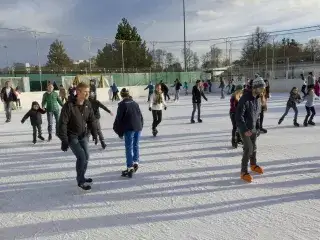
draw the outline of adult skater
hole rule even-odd
[[[139,158],[139,143],[144,121],[139,105],[133,100],[129,93],[128,89],[123,88],[120,93],[122,100],[118,105],[117,115],[114,122],[113,129],[120,138],[124,137],[125,143],[126,161],[127,169],[122,172],[122,176],[132,178],[133,173],[138,170]]]
[[[243,93],[243,84],[242,86],[241,84],[236,86],[235,91],[231,96],[230,101],[230,108],[229,113],[232,125],[232,137],[231,142],[233,147],[236,148],[237,148],[239,142],[240,143],[241,142],[241,138],[237,130],[235,115],[238,103]]]
[[[13,103],[17,101],[17,97],[13,88],[12,89],[12,85],[11,81],[6,81],[5,83],[5,87],[2,88],[1,93],[1,100],[4,104],[4,108],[6,116],[6,120],[5,122],[7,123],[11,121],[11,115],[12,111]]]
[[[147,90],[148,88],[148,98],[147,102],[151,101],[150,100],[150,98],[154,91],[154,86],[152,82],[150,81],[148,85],[144,90]]]
[[[176,79],[173,86],[171,86],[175,88],[175,96],[174,101],[177,102],[179,101],[180,91],[180,90],[182,86],[182,85],[179,80],[180,79]]]
[[[307,84],[308,92],[310,88],[314,88],[315,84],[315,78],[313,72],[309,72],[309,74],[307,80]]]
[[[191,117],[191,122],[192,124],[195,123],[194,118],[195,112],[197,109],[198,113],[198,122],[201,123],[202,123],[201,114],[201,97],[203,97],[207,102],[208,100],[204,94],[204,93],[201,86],[201,81],[197,79],[195,87],[194,85],[192,91],[192,97],[193,109]]]
[[[42,103],[42,108],[46,109],[47,114],[48,128],[48,132],[49,136],[48,137],[48,141],[52,141],[52,137],[53,119],[53,117],[55,118],[56,126],[56,135],[57,133],[58,128],[59,112],[60,114],[59,104],[62,108],[63,104],[57,93],[54,91],[54,87],[51,83],[47,85],[47,90],[48,91],[43,94]]]
[[[149,106],[149,111],[152,111],[153,120],[152,127],[152,132],[153,136],[156,136],[158,132],[157,127],[161,122],[162,120],[162,111],[164,107],[165,111],[167,109],[167,105],[165,101],[164,96],[161,90],[161,85],[159,84],[157,84],[155,88],[155,92],[151,95],[151,100]]]
[[[251,171],[261,174],[263,174],[263,169],[257,165],[256,152],[257,151],[256,142],[259,132],[260,127],[259,125],[260,121],[259,118],[261,110],[261,105],[260,96],[265,88],[265,83],[261,77],[255,78],[252,83],[252,91],[247,91],[240,99],[237,107],[236,114],[236,123],[241,137],[243,142],[243,154],[241,166],[241,179],[247,182],[252,182],[253,178],[248,172],[248,163],[250,159],[250,165]]]
[[[76,88],[76,97],[67,102],[62,108],[59,122],[58,135],[61,141],[61,151],[67,151],[69,146],[77,159],[76,164],[77,179],[78,187],[84,190],[90,190],[91,186],[86,184],[94,181],[90,178],[85,178],[89,157],[88,147],[87,128],[87,124],[91,130],[94,140],[98,139],[97,138],[97,131],[96,120],[94,116],[93,108],[88,100],[90,90],[88,85],[84,83],[79,83]]]

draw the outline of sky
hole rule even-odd
[[[98,48],[102,48],[106,42],[111,43],[115,37],[117,26],[123,17],[127,18],[131,24],[137,27],[139,33],[144,40],[148,41],[148,47],[153,48],[152,41],[155,47],[173,52],[178,58],[183,47],[183,21],[182,0],[47,0],[1,0],[0,17],[0,46],[7,46],[7,48],[0,48],[0,66],[16,62],[24,62],[37,63],[37,56],[35,36],[30,32],[22,32],[7,30],[3,28],[22,29],[33,31],[52,33],[48,34],[41,33],[37,35],[39,46],[40,63],[45,63],[50,43],[57,38],[63,41],[70,57],[75,60],[84,59],[96,54]],[[185,0],[186,10],[186,24],[187,46],[201,55],[209,50],[211,45],[215,44],[222,49],[226,48],[225,44],[220,41],[193,41],[251,34],[258,25],[267,31],[271,31],[296,28],[320,24],[318,16],[320,7],[320,0],[190,0]],[[302,42],[306,42],[311,38],[320,36],[320,27],[318,31],[285,36],[298,39]],[[233,57],[237,59],[243,42],[239,41],[232,44]],[[87,50],[89,45],[86,36],[92,36],[91,51]]]

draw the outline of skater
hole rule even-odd
[[[67,93],[65,88],[64,88],[62,84],[61,84],[59,88],[59,97],[61,100],[63,104],[68,101],[67,97]]]
[[[152,82],[150,80],[149,85],[143,90],[147,90],[147,88],[149,92],[148,93],[148,98],[147,102],[150,102],[150,98],[154,91],[154,86]]]
[[[41,128],[42,122],[42,114],[45,114],[46,112],[44,109],[40,108],[40,106],[38,102],[34,101],[32,104],[31,108],[24,116],[21,121],[22,125],[30,116],[30,121],[31,125],[33,128],[33,144],[36,144],[37,140],[37,136],[40,140],[44,141],[45,140],[42,135],[42,126]]]
[[[93,108],[88,100],[90,90],[88,85],[84,83],[79,83],[76,88],[76,97],[67,102],[62,108],[60,117],[59,121],[58,136],[61,141],[61,150],[65,152],[70,147],[73,153],[77,159],[76,163],[77,181],[78,187],[84,190],[90,190],[91,186],[86,184],[94,181],[90,178],[85,178],[89,157],[88,147],[87,128],[87,124],[91,131],[95,142],[97,138],[97,131],[96,120],[94,116]]]
[[[315,78],[313,72],[309,72],[309,74],[307,80],[307,87],[308,89],[313,88],[314,88],[315,84]]]
[[[260,94],[264,91],[265,87],[265,83],[261,77],[257,77],[252,83],[252,91],[245,93],[240,99],[236,111],[236,122],[243,144],[243,155],[241,163],[241,179],[247,182],[252,182],[253,178],[248,172],[248,163],[250,159],[250,165],[251,171],[261,174],[263,174],[263,169],[257,165],[256,153],[257,149],[256,144],[257,137],[259,136],[260,122],[259,118],[261,110],[261,103],[259,99]]]
[[[184,83],[183,89],[185,90],[185,96],[189,95],[188,94],[188,84],[189,83],[185,82]]]
[[[297,103],[301,103],[302,101],[301,97],[298,92],[298,88],[295,87],[294,86],[290,92],[290,96],[287,102],[287,104],[285,112],[279,120],[278,122],[279,126],[283,121],[286,116],[291,108],[293,109],[295,113],[293,122],[294,124],[294,126],[299,127],[300,125],[297,121],[298,114]]]
[[[16,98],[17,98],[16,103],[16,105],[17,109],[21,109],[22,108],[21,105],[21,98],[20,100],[21,92],[19,86],[17,86],[15,90]]]
[[[219,88],[221,88],[221,99],[224,99],[225,97],[224,91],[225,85],[225,83],[222,77],[220,77],[220,83]]]
[[[180,91],[182,85],[178,79],[176,79],[174,84],[175,85],[171,86],[175,88],[175,96],[174,101],[177,102],[179,101],[179,97]]]
[[[56,133],[57,135],[58,125],[59,115],[60,113],[59,104],[62,108],[63,104],[57,93],[54,91],[54,87],[51,83],[47,86],[47,90],[48,91],[43,94],[42,103],[42,108],[46,109],[47,114],[48,128],[48,141],[51,141],[52,139],[53,118],[54,117],[55,118],[56,128]]]
[[[235,116],[236,110],[239,100],[243,93],[243,85],[237,85],[235,89],[235,91],[232,95],[230,99],[230,117],[232,125],[232,137],[231,142],[233,147],[236,148],[237,148],[238,143],[241,143],[241,138],[238,132],[237,131],[236,121]]]
[[[152,132],[153,136],[156,136],[158,133],[157,126],[161,123],[162,119],[162,113],[163,107],[165,111],[167,109],[167,105],[165,101],[164,96],[161,90],[161,85],[159,84],[157,84],[155,90],[155,91],[151,96],[151,100],[149,106],[149,111],[152,111],[153,120],[152,127]]]
[[[111,86],[113,94],[112,99],[112,103],[114,101],[118,101],[119,100],[118,93],[119,91],[117,86],[116,83],[113,83],[112,88]]]
[[[96,100],[97,94],[96,80],[95,79],[91,79],[90,82],[90,96],[94,96]]]
[[[103,134],[101,130],[100,117],[101,117],[100,113],[99,108],[101,108],[107,112],[112,116],[113,116],[113,113],[104,105],[99,101],[97,100],[95,95],[94,92],[90,92],[89,102],[90,100],[90,102],[95,116],[97,129],[97,134],[99,138],[100,143],[103,149],[107,148],[106,147],[106,143],[105,143]],[[87,132],[89,137],[91,129],[88,128]],[[97,143],[98,139],[94,140],[96,141],[95,143],[97,146]]]
[[[304,125],[306,128],[309,124],[310,125],[314,126],[315,124],[313,121],[314,116],[316,115],[314,104],[314,100],[316,99],[316,96],[313,88],[311,86],[308,90],[307,94],[304,98],[305,101],[306,99],[306,103],[305,106],[307,114],[304,121]]]
[[[208,100],[204,94],[204,93],[201,86],[201,81],[197,79],[195,87],[194,85],[192,91],[192,97],[193,109],[191,117],[191,122],[192,124],[195,123],[194,118],[195,112],[197,109],[198,113],[198,122],[201,123],[202,123],[202,119],[200,118],[201,114],[201,97],[203,97],[207,102]]]
[[[167,97],[169,101],[170,99],[170,97],[168,93],[169,93],[169,90],[167,86],[166,87],[166,83],[165,85],[162,80],[160,82],[161,86],[161,90],[163,93],[165,97],[165,102],[167,99]]]
[[[260,96],[261,106],[261,111],[259,119],[260,119],[260,125],[259,123],[260,128],[260,132],[263,133],[267,133],[267,129],[263,128],[264,116],[264,114],[267,110],[267,99],[266,94],[267,96],[266,88]]]
[[[120,93],[123,100],[118,104],[118,108],[116,117],[114,122],[113,129],[120,138],[124,138],[125,143],[126,161],[127,169],[122,172],[122,176],[125,177],[132,178],[133,173],[137,171],[139,166],[139,143],[142,129],[144,123],[142,114],[139,106],[132,98],[129,93],[128,89],[123,88]]]
[[[12,85],[11,81],[6,81],[5,83],[5,87],[2,88],[1,93],[1,100],[4,104],[4,108],[6,115],[6,121],[4,122],[8,123],[11,122],[11,115],[13,106],[13,102],[15,102],[17,101],[17,97],[13,88],[12,89]]]
[[[307,83],[305,79],[304,74],[300,74],[300,76],[303,82],[303,84],[301,88],[301,91],[305,97],[306,94],[306,91]]]

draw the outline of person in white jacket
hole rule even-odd
[[[161,90],[161,86],[162,85],[158,84],[155,86],[155,90],[153,94],[151,95],[149,105],[149,111],[152,111],[153,119],[152,128],[152,132],[153,136],[156,136],[158,132],[157,127],[160,124],[162,120],[162,112],[163,108],[165,110],[167,109],[167,105],[165,101],[164,95]]]

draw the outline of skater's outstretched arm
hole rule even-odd
[[[21,121],[21,123],[24,123],[30,116],[30,114],[31,110],[29,110],[24,116]]]
[[[113,115],[111,111],[112,110],[110,110],[104,105],[100,102],[101,101],[96,100],[98,104],[98,106],[110,114]]]

